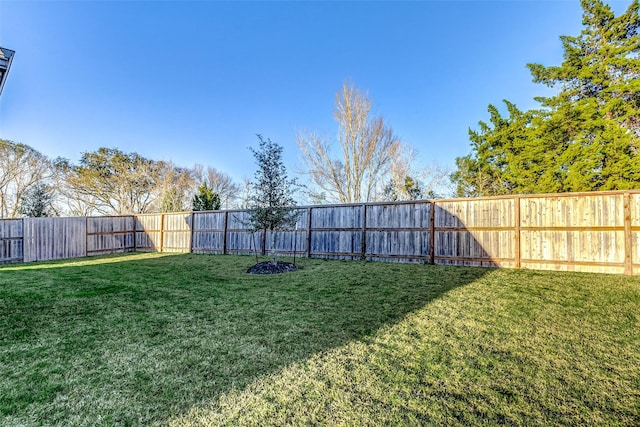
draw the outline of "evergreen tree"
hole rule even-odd
[[[625,13],[617,17],[601,0],[582,0],[584,29],[578,37],[563,36],[564,59],[561,65],[548,67],[538,64],[528,64],[535,82],[560,88],[555,96],[535,99],[541,103],[541,109],[522,112],[506,100],[509,117],[503,118],[494,106],[489,106],[490,125],[480,121],[480,132],[470,131],[472,154],[456,159],[458,169],[452,176],[460,196],[622,189],[640,188],[640,158],[637,153],[640,146],[640,32],[639,0],[634,0]]]
[[[51,208],[52,198],[51,188],[43,183],[37,183],[26,191],[20,199],[19,212],[22,215],[26,217],[48,217],[53,215],[53,209]]]
[[[217,193],[213,192],[213,191],[207,184],[205,180],[198,188],[198,194],[194,195],[192,203],[194,211],[220,210],[220,199]]]

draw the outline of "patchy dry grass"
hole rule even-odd
[[[507,424],[541,425],[561,424],[639,425],[640,417],[640,278],[582,274],[313,260],[302,260],[303,270],[279,276],[254,276],[243,273],[254,261],[252,257],[189,255],[136,254],[59,262],[0,267],[0,425],[260,425],[341,424],[345,425],[416,424],[476,425]]]

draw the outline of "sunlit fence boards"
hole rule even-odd
[[[465,199],[438,201],[434,202],[434,261],[439,264],[502,267],[516,267],[515,243],[516,227],[515,217],[517,200],[510,198],[491,198],[489,199]]]
[[[637,200],[640,195],[619,193],[615,194],[584,193],[575,195],[541,196],[522,197],[520,203],[521,264],[523,268],[569,270],[611,273],[622,273],[633,268],[632,258],[626,259],[627,251],[631,256],[631,248],[629,244],[638,232],[632,233],[631,215],[625,215],[625,210],[630,210],[632,200]],[[628,246],[625,250],[625,241]]]
[[[421,201],[313,206],[298,208],[297,224],[288,231],[274,232],[251,231],[248,211],[218,211],[151,214],[108,217],[22,219],[0,220],[0,263],[43,260],[131,251],[148,251],[223,254],[267,254],[273,247],[281,255],[362,260],[374,260],[515,268],[545,269],[626,274],[640,274],[640,190],[622,191]]]

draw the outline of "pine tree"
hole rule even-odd
[[[625,13],[617,17],[601,0],[582,0],[584,29],[578,37],[563,36],[564,59],[561,65],[548,67],[538,64],[528,64],[534,81],[559,90],[554,96],[535,99],[541,103],[541,109],[522,112],[506,100],[509,117],[503,118],[495,107],[489,105],[490,125],[480,122],[480,132],[470,131],[472,154],[455,160],[459,169],[451,176],[457,186],[459,195],[491,195],[521,193],[536,193],[640,188],[640,60],[640,0],[634,0]]]
[[[48,217],[53,215],[53,210],[51,206],[53,196],[50,187],[43,183],[37,183],[27,190],[20,199],[19,212],[22,215],[26,217]]]
[[[193,211],[199,211],[220,210],[220,199],[217,193],[213,192],[213,190],[209,187],[205,180],[198,188],[198,194],[194,195],[192,203]]]

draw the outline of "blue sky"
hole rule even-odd
[[[550,91],[532,83],[526,64],[533,62],[556,66],[563,59],[559,35],[578,35],[582,27],[579,0],[517,1],[239,2],[195,1],[28,1],[0,0],[0,46],[17,51],[0,102],[0,138],[25,143],[52,157],[62,156],[77,161],[82,153],[106,146],[188,166],[198,163],[218,168],[236,178],[251,177],[255,168],[248,146],[257,146],[256,132],[283,145],[288,168],[293,171],[301,165],[295,139],[296,132],[312,130],[332,138],[337,129],[332,117],[334,97],[346,79],[373,98],[377,110],[403,141],[417,148],[420,163],[436,162],[452,168],[455,157],[469,154],[468,128],[487,118],[486,105],[508,99],[524,109],[536,106],[532,98]],[[631,1],[608,2],[619,15]]]

